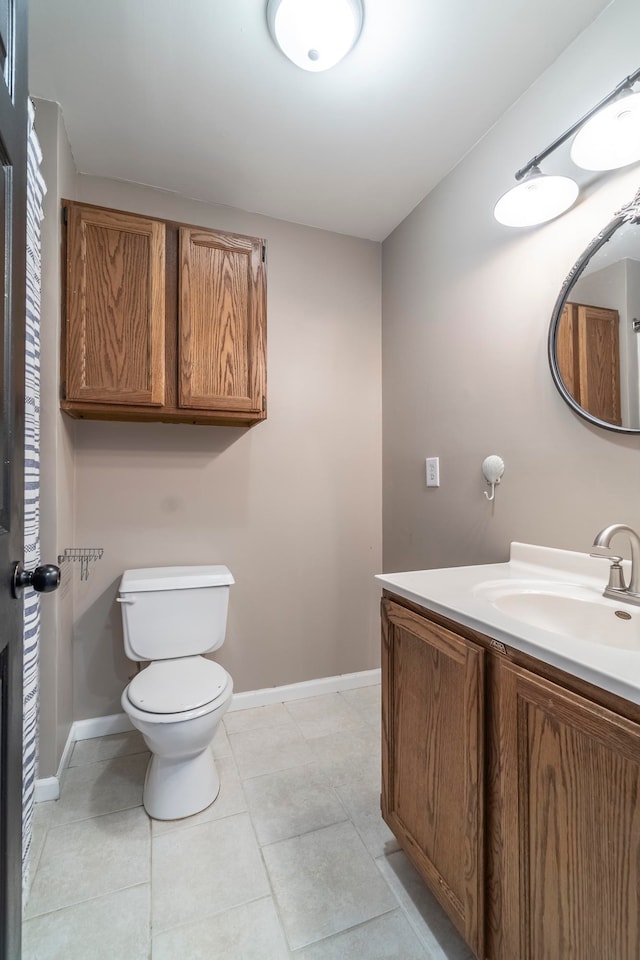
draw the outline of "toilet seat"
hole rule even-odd
[[[131,681],[125,691],[129,706],[142,713],[165,717],[169,715],[200,714],[209,712],[217,700],[226,699],[224,695],[231,680],[229,674],[218,664],[201,656],[186,657],[152,662]]]

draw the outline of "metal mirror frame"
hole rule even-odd
[[[640,191],[639,189],[632,201],[620,209],[609,223],[591,242],[573,266],[563,283],[552,314],[548,340],[548,356],[553,379],[558,390],[569,406],[581,417],[592,424],[619,433],[640,434],[640,428],[631,428],[609,423],[591,414],[582,408],[566,388],[559,369],[556,350],[558,330],[563,310],[571,289],[591,259],[609,240],[620,227],[627,223],[640,223]]]

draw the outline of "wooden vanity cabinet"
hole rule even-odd
[[[470,946],[481,956],[483,945],[483,778],[484,764],[483,649],[388,599],[382,605],[383,774],[382,815],[423,878]]]
[[[604,707],[505,660],[497,664],[498,715],[501,721],[497,773],[504,848],[500,852],[500,890],[502,929],[497,931],[501,949],[494,957],[527,960],[586,960],[596,957],[635,960],[640,956],[640,725]]]
[[[64,234],[64,319],[62,337],[62,410],[76,418],[204,423],[249,426],[266,418],[266,245],[261,239],[220,232],[64,200],[63,204]]]
[[[478,959],[490,960],[637,960],[640,956],[640,707],[385,592],[382,604],[383,673],[383,780],[381,801],[383,817]]]

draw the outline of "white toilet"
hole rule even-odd
[[[125,688],[120,702],[134,727],[140,730],[152,754],[146,775],[143,796],[144,807],[152,818],[167,820],[188,817],[209,806],[218,795],[220,783],[210,746],[217,726],[230,704],[233,688],[232,677],[218,664],[201,655],[217,649],[224,643],[229,591],[234,579],[226,566],[214,565],[146,568],[125,571],[120,583],[118,600],[122,608],[125,652],[131,660],[151,662]]]

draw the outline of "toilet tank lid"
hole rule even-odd
[[[233,576],[225,565],[205,565],[203,566],[168,566],[126,570],[120,580],[119,593],[146,592],[153,591],[186,589],[217,586],[228,586],[235,582]]]

